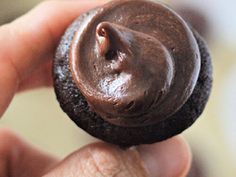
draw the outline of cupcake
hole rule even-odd
[[[180,133],[193,124],[203,111],[208,100],[212,84],[212,71],[211,58],[206,45],[201,36],[193,29],[176,13],[168,7],[162,4],[146,0],[120,0],[111,2],[101,7],[92,10],[78,17],[64,34],[56,52],[53,71],[55,92],[61,107],[68,116],[81,128],[93,136],[108,142],[124,147],[141,144],[148,144],[164,140]]]

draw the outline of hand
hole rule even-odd
[[[122,150],[117,147],[104,143],[97,143],[89,145],[75,152],[62,161],[46,153],[40,151],[33,147],[16,135],[10,131],[2,129],[0,132],[0,177],[35,177],[39,176],[56,177],[184,177],[188,172],[191,160],[191,154],[188,146],[182,137],[176,137],[163,142],[151,145],[144,145],[126,150]],[[79,0],[77,1],[62,0],[60,1],[45,1],[28,13],[22,17],[9,24],[0,27],[0,74],[0,91],[1,95],[0,104],[0,117],[4,113],[13,97],[17,92],[40,87],[52,85],[51,72],[51,62],[56,48],[60,39],[68,25],[78,16],[82,13],[92,8],[105,2],[100,0],[92,1]]]

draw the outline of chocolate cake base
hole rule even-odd
[[[69,64],[69,57],[70,47],[75,33],[80,26],[81,20],[83,19],[83,15],[71,25],[64,36],[57,50],[54,62],[53,76],[54,78],[54,86],[57,98],[61,107],[68,116],[80,127],[91,135],[107,142],[119,145],[123,147],[128,147],[134,145],[145,144],[149,144],[164,140],[180,133],[193,124],[203,111],[209,97],[212,84],[212,67],[210,55],[203,39],[194,30],[194,35],[198,43],[201,55],[201,69],[199,77],[193,93],[181,109],[167,119],[156,124],[142,127],[123,127],[115,125],[105,121],[98,115],[90,109],[90,107],[73,80]]]

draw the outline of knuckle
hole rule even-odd
[[[123,166],[122,166],[118,150],[116,149],[110,149],[104,148],[101,146],[99,147],[90,147],[87,149],[88,155],[87,162],[83,167],[83,171],[85,171],[86,175],[89,171],[90,175],[97,176],[109,177],[120,176],[119,174],[123,173],[124,171]]]
[[[7,140],[10,141],[16,139],[15,135],[11,130],[6,128],[2,128],[1,130],[0,128],[0,137],[1,141]]]
[[[0,129],[0,138],[1,144],[0,149],[0,153],[3,152],[10,151],[14,148],[15,148],[18,143],[16,142],[18,142],[18,138],[16,136],[11,130],[7,129]]]
[[[149,175],[148,174],[142,163],[137,151],[133,149],[123,150],[122,150],[117,147],[112,146],[108,146],[104,144],[96,144],[85,148],[85,153],[87,153],[87,158],[84,159],[82,163],[82,172],[83,171],[85,175],[83,176],[116,177],[129,177],[133,176],[140,177],[146,177]]]

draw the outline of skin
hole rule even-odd
[[[185,177],[190,167],[191,159],[191,155],[189,147],[183,138],[179,136],[157,144],[134,147],[126,150],[122,150],[115,146],[101,142],[88,145],[85,147],[76,151],[63,160],[61,160],[36,148],[11,131],[6,129],[0,129],[0,177],[27,177],[32,176],[36,177],[40,176],[51,177],[118,177]],[[9,24],[0,27],[0,43],[2,44],[0,48],[0,91],[1,95],[0,104],[0,116],[3,115],[15,94],[19,92],[41,87],[49,87],[52,85],[51,70],[51,64],[54,53],[59,41],[65,30],[72,21],[83,12],[102,4],[106,1],[62,0],[60,1],[45,1],[23,16]]]

